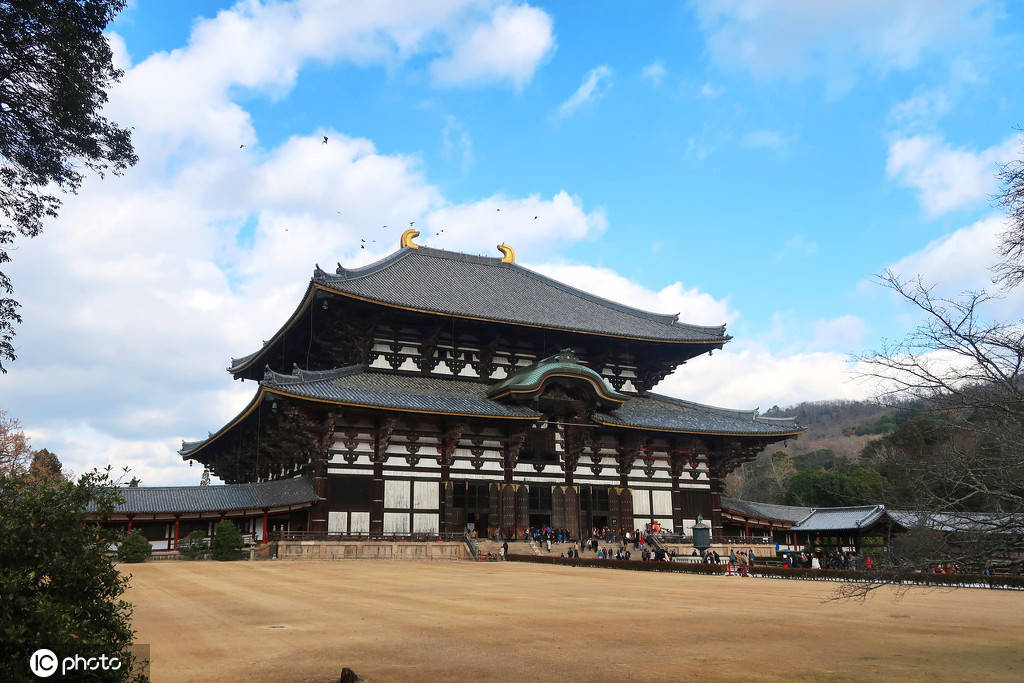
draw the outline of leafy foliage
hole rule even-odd
[[[31,462],[28,473],[30,477],[43,480],[49,480],[60,479],[63,475],[63,466],[58,457],[53,453],[44,448],[33,453]]]
[[[805,469],[797,472],[790,481],[785,500],[785,504],[813,507],[837,507],[875,503],[883,499],[886,484],[884,478],[874,467],[863,465],[851,465],[843,463],[827,469]]]
[[[221,561],[237,560],[242,558],[242,552],[243,538],[231,520],[223,520],[216,525],[214,538],[211,545],[211,554],[213,559]]]
[[[11,261],[5,245],[12,244],[17,234],[32,238],[42,231],[44,219],[56,216],[61,203],[53,189],[73,193],[80,187],[85,169],[101,175],[108,170],[118,175],[137,161],[129,130],[117,126],[101,115],[109,87],[121,78],[122,72],[113,66],[111,49],[103,30],[125,5],[127,0],[12,0],[0,3],[0,209],[0,264]],[[21,321],[10,278],[0,271],[0,372],[5,372],[2,360],[14,360],[13,325]]]
[[[199,530],[194,530],[182,541],[179,542],[179,553],[187,559],[194,560],[201,559],[209,553],[210,549],[203,531]]]
[[[121,540],[121,531],[85,521],[85,513],[90,504],[105,518],[122,500],[108,472],[91,472],[73,482],[65,480],[38,480],[27,477],[0,476],[0,672],[25,672],[29,655],[44,645],[60,657],[77,653],[86,656],[112,655],[125,652],[132,642],[131,605],[120,599],[129,579],[118,572],[108,555],[108,548]]]
[[[117,554],[118,561],[132,563],[141,563],[150,557],[152,553],[152,549],[151,545],[144,535],[137,531],[133,531],[126,534],[125,538],[118,547]]]

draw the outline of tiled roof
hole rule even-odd
[[[236,418],[206,439],[183,443],[179,453],[186,457],[226,432],[254,409],[263,391],[316,401],[400,411],[513,419],[540,419],[542,414],[525,406],[488,397],[493,385],[482,382],[370,370],[358,365],[323,371],[309,371],[296,368],[288,375],[267,369],[255,398]],[[717,408],[652,394],[645,397],[631,397],[618,409],[595,414],[593,419],[602,424],[689,433],[764,436],[780,436],[795,435],[804,431],[790,420],[761,418],[753,411],[739,411]]]
[[[740,514],[795,523],[804,519],[812,513],[812,508],[806,507],[780,505],[737,499],[723,496],[721,502],[723,510],[729,510]]]
[[[733,410],[700,404],[653,393],[631,399],[615,410],[595,414],[594,419],[604,424],[658,430],[691,433],[781,436],[801,434],[803,430],[792,419],[768,418],[759,417],[756,411]]]
[[[325,371],[306,371],[296,368],[290,376],[267,370],[261,385],[269,389],[308,398],[365,406],[424,412],[516,418],[539,418],[540,414],[528,408],[506,404],[487,398],[488,384],[435,377],[414,376],[394,373],[367,371],[360,366]]]
[[[317,500],[311,480],[305,477],[258,483],[221,485],[165,487],[124,487],[119,490],[125,501],[114,510],[118,513],[170,513],[215,512],[250,509],[257,509],[307,504]],[[90,506],[90,513],[96,510]]]
[[[501,259],[421,247],[417,249],[404,248],[371,265],[354,269],[338,267],[336,275],[317,269],[312,281],[329,289],[380,302],[424,311],[606,335],[666,341],[684,341],[721,343],[727,340],[724,325],[710,327],[679,323],[677,315],[656,314],[627,306],[587,293],[513,263],[502,263]]]
[[[952,513],[932,513],[915,511],[887,510],[888,516],[901,526],[907,529],[921,527],[944,532],[966,532],[977,531],[1021,534],[1024,530],[1024,515],[1005,513],[966,512]]]
[[[886,512],[884,506],[880,505],[859,506],[826,508],[814,509],[809,516],[793,527],[793,531],[818,531],[851,530],[869,528],[884,516]]]

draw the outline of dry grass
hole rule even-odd
[[[865,602],[824,602],[835,586],[817,582],[662,574],[507,563],[347,561],[331,562],[163,562],[130,566],[138,642],[151,644],[153,680],[334,681],[345,665],[371,681],[588,680],[684,680],[696,678],[727,680],[1021,680],[1024,663],[1024,592],[916,589],[900,600],[881,592]]]

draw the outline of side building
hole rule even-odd
[[[290,515],[291,530],[318,536],[433,536],[471,529],[487,536],[521,534],[527,527],[550,526],[578,534],[594,528],[633,529],[655,521],[686,535],[699,514],[711,521],[716,537],[723,533],[721,496],[725,474],[770,444],[803,432],[792,420],[760,417],[756,411],[717,408],[654,393],[657,383],[685,363],[720,348],[730,340],[724,328],[679,323],[677,316],[650,313],[594,296],[515,264],[513,249],[501,244],[501,259],[421,247],[413,241],[418,232],[406,231],[399,250],[372,265],[329,273],[317,266],[302,301],[277,332],[255,352],[232,361],[228,370],[234,378],[258,383],[253,399],[235,418],[204,440],[182,443],[182,458],[200,463],[229,484],[261,483],[308,476],[317,498],[302,516]]]

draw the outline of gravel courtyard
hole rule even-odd
[[[514,563],[348,561],[327,562],[213,562],[162,561],[121,567],[133,577],[127,599],[134,604],[137,642],[151,644],[153,681],[335,681],[345,665],[370,681],[589,680],[857,680],[1019,680],[1024,669],[1024,592],[966,589],[954,590],[916,589],[897,600],[891,591],[880,592],[865,602],[824,602],[836,588],[828,583],[543,566]]]

